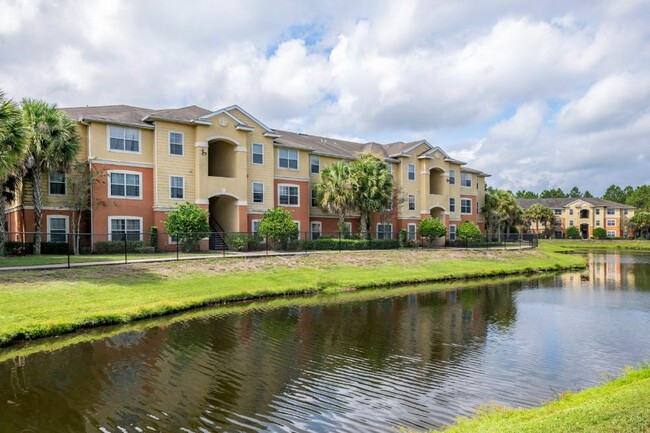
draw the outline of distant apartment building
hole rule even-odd
[[[414,239],[418,221],[430,215],[442,220],[449,227],[449,237],[454,238],[456,226],[467,219],[483,227],[480,210],[484,202],[486,173],[471,168],[424,140],[384,144],[356,142],[272,129],[237,105],[213,111],[195,106],[165,110],[155,110],[122,105],[62,109],[77,123],[82,142],[79,158],[106,175],[92,190],[95,205],[87,217],[81,230],[109,236],[137,238],[155,225],[163,232],[167,211],[186,200],[209,210],[211,229],[218,232],[256,232],[264,212],[275,207],[283,207],[290,211],[300,231],[315,236],[337,232],[337,217],[321,210],[316,200],[314,189],[324,168],[336,161],[352,161],[360,151],[379,155],[388,165],[404,200],[395,200],[395,208],[386,215],[373,217],[372,232],[391,237],[403,228]],[[49,240],[56,240],[70,228],[70,210],[63,205],[66,192],[66,174],[53,172],[43,178],[44,203],[43,232],[49,233]],[[9,207],[6,215],[9,231],[32,231],[34,226],[31,192],[27,181],[23,186],[15,203]],[[351,216],[347,221],[349,231],[358,232],[360,218]]]
[[[554,236],[560,238],[565,237],[567,228],[574,226],[578,228],[582,238],[587,239],[593,236],[594,229],[599,228],[605,229],[608,237],[614,238],[627,237],[632,235],[627,226],[627,222],[634,214],[634,207],[598,198],[561,198],[557,199],[519,199],[519,203],[525,210],[536,202],[553,210],[555,215]],[[536,231],[534,223],[531,231]],[[541,224],[540,231],[544,231]]]

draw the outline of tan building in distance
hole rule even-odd
[[[336,161],[355,159],[358,152],[371,152],[384,159],[392,171],[396,187],[403,192],[404,200],[396,200],[395,210],[373,217],[372,231],[380,236],[393,236],[403,228],[414,239],[417,222],[430,215],[441,219],[449,228],[450,237],[454,239],[456,226],[467,219],[483,227],[480,210],[484,202],[486,173],[471,168],[424,140],[383,144],[355,142],[273,129],[236,105],[214,111],[195,106],[165,110],[155,110],[123,105],[62,109],[77,123],[82,142],[79,160],[88,160],[92,168],[106,173],[105,177],[93,190],[93,196],[106,206],[94,206],[83,229],[97,236],[138,239],[154,225],[163,231],[167,212],[179,203],[189,201],[209,210],[211,228],[218,232],[255,232],[265,211],[275,207],[284,207],[291,212],[300,231],[314,237],[336,232],[337,217],[326,213],[315,203],[313,193],[322,169]],[[49,173],[45,178],[43,232],[55,233],[47,238],[54,242],[69,229],[70,210],[61,203],[66,191],[65,174]],[[10,232],[31,231],[33,227],[33,209],[30,190],[24,189],[6,214]],[[348,218],[349,231],[358,232],[359,218]]]
[[[593,236],[594,229],[599,228],[605,229],[608,237],[614,238],[627,237],[631,235],[627,227],[627,222],[634,214],[634,207],[598,198],[561,198],[557,199],[518,199],[519,203],[525,210],[536,202],[553,210],[555,214],[556,222],[554,229],[554,236],[560,238],[565,237],[567,229],[572,226],[577,227],[583,239],[587,239]],[[532,231],[536,230],[533,224]],[[540,224],[540,231],[543,230]]]

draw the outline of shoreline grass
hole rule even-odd
[[[645,364],[636,369],[627,368],[622,376],[599,386],[586,389],[576,393],[566,392],[560,395],[558,399],[535,408],[525,409],[489,408],[481,410],[475,418],[460,418],[455,425],[436,432],[453,433],[582,433],[650,433],[650,368],[650,364]]]
[[[650,240],[599,240],[593,239],[587,240],[549,239],[539,241],[539,247],[548,250],[572,252],[570,251],[601,250],[614,250],[641,251],[650,252]]]
[[[80,329],[122,323],[184,311],[204,306],[288,295],[311,294],[434,282],[517,275],[549,271],[582,269],[586,266],[583,258],[541,249],[521,251],[467,251],[449,250],[425,251],[415,250],[346,254],[317,254],[302,256],[222,260],[218,259],[42,271],[26,271],[0,275],[0,347],[21,341],[70,333]]]

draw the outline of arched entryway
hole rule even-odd
[[[435,218],[436,218],[444,222],[444,217],[446,210],[443,208],[439,206],[435,206],[430,209],[430,215]]]
[[[236,160],[236,154],[235,150],[237,146],[236,144],[225,139],[220,138],[216,138],[208,141],[208,176],[219,177],[236,177],[236,171],[237,167]]]
[[[228,238],[231,234],[239,231],[237,197],[227,194],[214,195],[209,200],[209,220],[210,228],[212,233],[209,239],[209,248],[212,250],[223,250],[228,249],[227,242]]]
[[[429,194],[443,195],[445,191],[446,178],[445,178],[443,169],[436,167],[429,169]]]

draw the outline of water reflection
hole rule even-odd
[[[111,337],[0,363],[0,431],[113,432],[162,431],[204,432],[209,431],[394,431],[398,425],[422,429],[438,426],[487,402],[529,406],[552,397],[556,391],[596,384],[602,372],[614,372],[626,365],[650,358],[650,336],[635,331],[650,326],[650,256],[614,253],[590,256],[590,272],[443,292],[425,292],[361,301],[337,297],[337,302],[256,310],[241,314],[206,317],[153,327],[141,332],[124,332]]]

